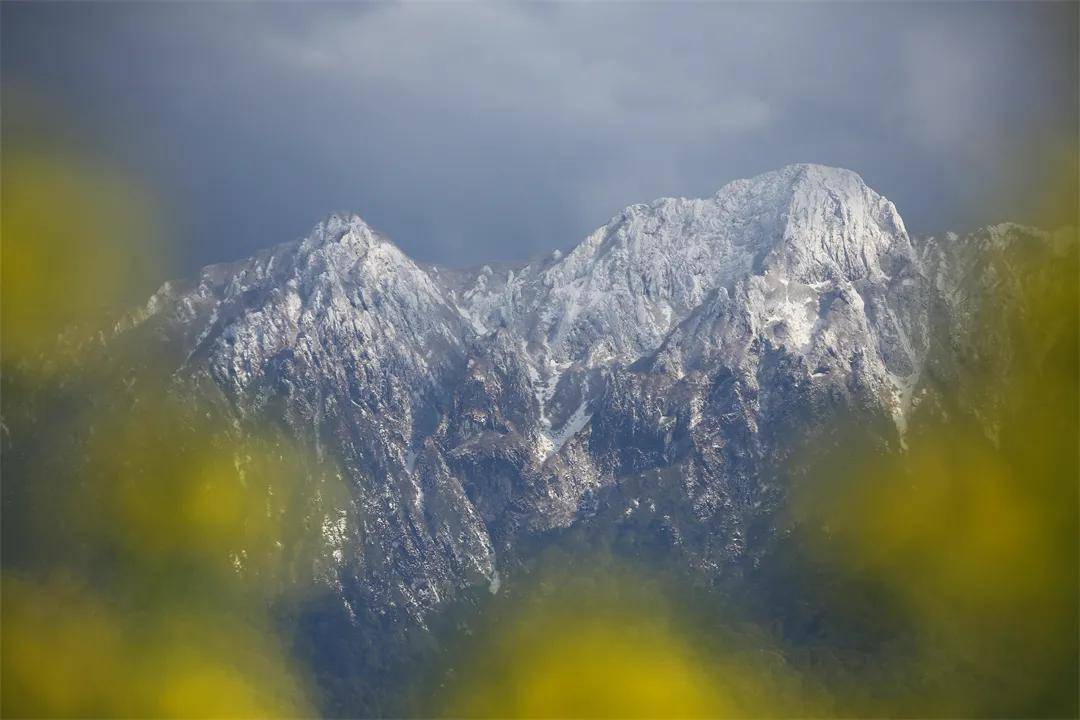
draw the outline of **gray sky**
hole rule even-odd
[[[60,123],[97,153],[145,179],[170,212],[187,271],[300,236],[331,210],[355,210],[419,260],[455,265],[526,258],[574,244],[626,205],[668,195],[706,197],[728,181],[798,161],[850,167],[897,204],[912,232],[938,232],[1006,220],[1033,221],[1031,190],[1052,181],[1057,163],[1077,146],[1078,4],[630,4],[606,3],[503,5],[467,4],[4,4],[2,8],[2,62],[5,116],[31,95],[54,110]]]

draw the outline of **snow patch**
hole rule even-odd
[[[591,418],[593,413],[587,412],[587,400],[583,400],[579,406],[557,431],[552,432],[542,430],[540,434],[540,448],[544,461],[559,452],[566,442],[584,428]]]

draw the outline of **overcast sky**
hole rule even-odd
[[[574,244],[626,205],[665,196],[707,197],[728,181],[800,161],[851,167],[896,204],[912,232],[940,232],[1010,219],[1031,222],[1030,189],[1052,181],[1054,163],[1077,148],[1077,4],[676,4],[375,4],[2,4],[2,62],[5,115],[32,95],[99,156],[128,169],[161,197],[183,245],[185,268],[246,256],[251,250],[298,237],[331,210],[355,210],[419,260],[455,265],[528,258]]]

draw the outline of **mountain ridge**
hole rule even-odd
[[[416,262],[356,214],[332,213],[304,237],[229,263],[207,266],[189,280],[170,281],[108,331],[87,339],[61,340],[61,351],[76,357],[56,398],[38,397],[31,383],[11,425],[27,429],[3,448],[8,459],[35,442],[41,408],[59,408],[57,447],[47,451],[78,480],[83,457],[137,436],[141,464],[122,475],[149,494],[173,484],[203,488],[202,450],[214,457],[214,483],[226,494],[239,486],[250,521],[273,520],[256,540],[241,528],[215,556],[217,569],[242,584],[270,584],[283,636],[296,640],[316,671],[324,706],[344,715],[377,707],[403,715],[391,686],[416,665],[434,669],[440,648],[495,605],[513,604],[530,592],[539,561],[550,552],[587,576],[592,550],[612,551],[619,561],[665,566],[712,599],[787,604],[784,563],[801,528],[791,514],[816,477],[813,463],[858,452],[870,460],[915,456],[942,427],[961,427],[991,444],[1007,437],[1010,379],[1037,363],[1016,348],[1060,347],[1052,322],[1022,331],[1028,302],[1043,295],[1066,298],[1077,245],[1071,237],[1005,223],[965,236],[910,236],[896,207],[849,170],[799,164],[729,184],[704,199],[666,198],[625,208],[574,247],[527,263],[456,270]],[[815,610],[790,597],[805,632],[816,632]],[[113,489],[111,464],[99,472],[103,488]],[[876,469],[857,478],[874,483]]]
[[[785,460],[832,416],[854,414],[886,446],[902,446],[916,407],[932,407],[933,378],[926,378],[927,359],[949,341],[929,319],[933,302],[954,312],[950,294],[969,270],[933,239],[912,241],[895,206],[848,170],[801,164],[731,183],[704,199],[667,198],[629,206],[575,247],[523,265],[470,272],[418,264],[355,214],[331,214],[304,239],[276,246],[234,263],[209,266],[188,284],[167,283],[120,329],[180,349],[175,375],[197,386],[216,388],[238,427],[274,422],[341,467],[354,496],[333,541],[357,548],[337,569],[336,587],[347,607],[400,608],[415,622],[468,586],[505,586],[521,539],[619,511],[624,483],[650,488],[659,522],[684,543],[691,565],[721,576],[756,560],[768,542],[751,539],[752,529],[781,503]],[[1011,225],[998,234],[1024,238],[1033,233]],[[933,360],[933,373],[954,362]]]

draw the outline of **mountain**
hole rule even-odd
[[[689,569],[713,583],[760,565],[778,532],[770,519],[782,506],[794,456],[806,447],[836,445],[840,417],[882,448],[901,449],[922,418],[968,410],[993,434],[992,399],[972,387],[961,409],[949,405],[944,390],[974,358],[1006,371],[993,337],[980,337],[975,320],[986,298],[1025,280],[1000,248],[1024,244],[1052,256],[1066,252],[1047,232],[1002,225],[966,237],[911,238],[896,208],[851,171],[815,165],[795,165],[730,184],[706,199],[667,198],[628,207],[571,250],[522,266],[458,270],[417,264],[356,215],[331,215],[301,241],[282,244],[241,262],[207,267],[191,282],[171,282],[117,326],[117,341],[164,348],[176,386],[206,397],[244,431],[278,426],[315,455],[339,466],[350,496],[339,522],[324,527],[327,585],[354,621],[359,613],[422,627],[442,606],[477,589],[497,593],[523,573],[522,550],[559,529],[581,526],[624,528],[679,552]]]
[[[523,267],[461,271],[419,266],[356,215],[332,215],[301,241],[280,245],[242,262],[206,267],[193,283],[167,283],[123,326],[128,334],[149,331],[183,349],[176,374],[204,378],[223,393],[240,421],[282,420],[319,455],[332,452],[345,470],[356,497],[351,526],[359,547],[377,549],[382,561],[340,569],[359,580],[365,599],[402,604],[418,617],[466,584],[498,584],[498,548],[511,547],[518,535],[568,525],[585,517],[584,500],[632,475],[677,467],[686,481],[686,522],[718,535],[710,562],[736,562],[745,550],[745,513],[760,505],[769,466],[799,434],[799,418],[825,412],[859,411],[879,425],[883,442],[901,443],[931,341],[927,307],[971,272],[955,256],[956,237],[914,245],[894,205],[872,190],[854,172],[814,165],[797,165],[728,184],[708,200],[668,198],[629,207],[572,250]],[[1032,231],[1005,226],[987,232],[1000,243]]]

